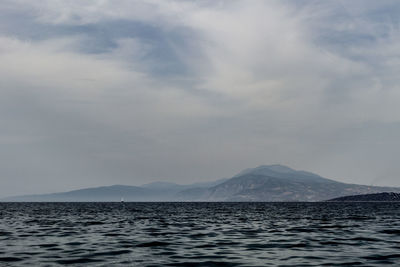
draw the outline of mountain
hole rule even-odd
[[[390,191],[400,192],[400,188],[380,187],[367,186],[363,185],[347,184],[324,178],[318,175],[308,172],[295,170],[282,165],[263,165],[252,169],[246,169],[225,182],[210,188],[204,189],[200,188],[185,190],[178,193],[177,198],[183,201],[284,201],[321,201],[341,196],[359,194],[376,193]]]
[[[149,183],[141,185],[141,187],[146,188],[152,189],[171,190],[180,190],[185,188],[185,185],[182,185],[174,183],[168,182],[157,181],[155,182]]]
[[[165,190],[170,190],[178,192],[186,189],[195,188],[206,188],[214,186],[224,182],[229,179],[227,178],[222,178],[224,179],[219,179],[215,181],[205,182],[201,182],[189,184],[177,184],[175,183],[158,181],[146,184],[143,184],[141,187],[152,189]]]
[[[33,202],[37,201],[52,202],[75,202],[98,201],[102,201],[106,202],[111,201],[120,201],[122,197],[126,201],[143,201],[155,199],[158,200],[162,200],[162,197],[160,197],[152,190],[140,187],[135,186],[115,185],[107,186],[91,188],[82,189],[65,192],[48,194],[36,195],[29,195],[10,197],[3,199],[3,201],[28,201]]]
[[[358,195],[354,195],[336,198],[327,201],[334,202],[399,202],[400,200],[400,195],[399,193],[389,192],[382,192],[384,193],[368,194]]]
[[[27,195],[8,197],[0,200],[2,201],[17,202],[72,202],[113,202],[122,200],[127,201],[174,201],[178,192],[193,188],[207,188],[216,185],[225,181],[227,179],[220,179],[220,180],[208,182],[198,183],[183,185],[167,182],[153,182],[140,186],[117,185],[88,188],[64,192],[47,194]]]
[[[83,189],[59,193],[40,195],[19,196],[2,199],[2,201],[119,201],[122,197],[126,201],[323,201],[340,197],[352,195],[370,194],[386,192],[400,192],[400,188],[370,186],[341,183],[309,172],[297,170],[281,165],[263,165],[255,168],[247,169],[228,179],[221,179],[217,181],[184,185],[167,182],[155,182],[138,186],[117,185]]]

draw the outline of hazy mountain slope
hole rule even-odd
[[[194,183],[190,184],[190,188],[206,188],[210,187],[215,186],[224,182],[230,179],[231,178],[223,178],[214,181],[202,182]]]
[[[372,187],[360,185],[355,185],[340,183],[329,183],[307,182],[289,180],[281,178],[275,178],[271,177],[269,178],[263,177],[265,182],[265,183],[257,187],[249,186],[240,191],[233,194],[226,199],[229,201],[321,201],[339,196],[354,194],[361,194],[377,192],[384,192],[390,190],[395,190],[400,192],[400,189],[381,187]],[[216,195],[218,195],[218,191],[211,195],[212,199]],[[246,182],[249,177],[243,177]]]
[[[238,177],[251,174],[252,175],[269,176],[267,177],[283,178],[291,180],[307,181],[311,181],[321,183],[328,183],[326,182],[334,183],[338,183],[338,182],[330,179],[324,178],[318,175],[314,174],[310,172],[302,171],[295,170],[283,165],[276,164],[274,165],[262,165],[255,168],[245,170],[234,176],[234,177]]]
[[[268,166],[264,165],[253,169],[248,169],[242,172],[225,182],[209,189],[196,192],[185,191],[180,193],[181,199],[185,197],[192,197],[192,200],[207,201],[322,201],[331,198],[347,195],[356,194],[375,193],[389,191],[393,191],[400,192],[400,188],[378,187],[374,187],[341,183],[336,181],[324,178],[315,174],[303,171],[297,171],[282,165],[272,165]]]
[[[111,186],[107,186],[92,188],[83,189],[66,192],[49,194],[37,195],[29,195],[23,196],[9,197],[2,200],[5,201],[55,201],[53,202],[62,201],[76,202],[83,201],[81,202],[90,201],[120,201],[122,197],[126,201],[138,201],[165,200],[164,195],[160,195],[159,191],[134,186],[116,185]]]
[[[188,189],[178,192],[175,196],[175,200],[178,201],[209,201],[209,188],[203,188],[197,187],[199,188],[192,188]]]
[[[155,181],[157,182],[153,182],[141,185],[140,187],[145,188],[151,189],[168,190],[182,190],[186,188],[186,187],[187,186],[174,183],[169,182]]]
[[[196,187],[205,188],[219,184],[227,179],[219,179],[221,180],[183,185],[167,182],[155,182],[139,186],[117,185],[82,189],[65,192],[48,194],[28,195],[9,197],[0,200],[3,201],[20,201],[35,202],[39,201],[50,202],[73,202],[102,201],[106,202],[111,201],[120,201],[122,197],[126,201],[175,201],[179,199],[176,196],[178,192],[185,190],[189,190]]]
[[[189,184],[178,184],[169,182],[165,182],[159,181],[146,184],[142,185],[141,187],[145,188],[161,190],[169,190],[177,192],[188,189],[197,188],[206,188],[214,186],[222,183],[229,179],[230,178],[222,178],[224,179],[219,179],[215,181],[201,182]]]

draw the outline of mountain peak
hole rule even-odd
[[[255,168],[256,169],[268,169],[276,172],[283,173],[288,173],[295,172],[295,170],[291,168],[284,165],[278,164],[274,164],[272,165],[261,165]]]
[[[242,171],[235,176],[241,176],[247,174],[260,174],[264,175],[272,173],[270,172],[277,173],[292,173],[296,172],[296,170],[280,164],[274,164],[270,165],[261,165],[257,167],[253,168],[249,168]]]
[[[255,168],[246,169],[233,177],[240,177],[244,176],[253,175],[268,177],[273,177],[283,179],[295,180],[301,182],[305,182],[332,183],[337,183],[336,181],[324,178],[316,174],[309,172],[298,170],[293,169],[284,165],[279,164],[275,164],[271,165],[261,165]]]

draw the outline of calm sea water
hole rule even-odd
[[[346,266],[350,265],[373,266],[381,266],[387,264],[400,264],[400,203],[394,203],[0,203],[0,266],[53,266],[62,265],[83,266],[319,266]]]

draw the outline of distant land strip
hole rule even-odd
[[[384,192],[382,193],[355,195],[340,197],[329,200],[327,201],[332,202],[400,202],[400,193],[390,192]]]
[[[125,185],[115,185],[87,188],[65,192],[48,194],[15,196],[0,199],[0,201],[13,202],[117,202],[121,201],[128,202],[254,202],[317,202],[330,200],[335,201],[399,201],[400,187],[385,187],[361,185],[344,183],[322,177],[316,174],[307,171],[295,170],[286,166],[276,164],[274,165],[262,165],[255,168],[246,169],[232,177],[213,181],[182,185],[164,181],[151,183],[139,186]]]

